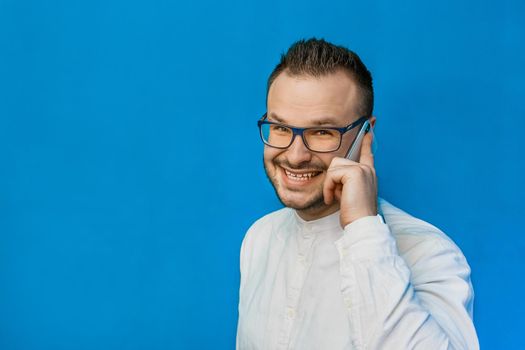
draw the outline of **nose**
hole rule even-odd
[[[292,143],[286,151],[287,158],[290,164],[299,166],[301,163],[308,162],[312,159],[312,154],[306,147],[301,136],[297,134]]]

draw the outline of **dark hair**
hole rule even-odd
[[[349,73],[354,79],[361,93],[361,101],[358,112],[362,115],[368,116],[372,115],[374,98],[371,74],[356,53],[342,46],[337,46],[322,39],[311,38],[307,40],[300,40],[292,44],[286,53],[281,55],[281,59],[268,78],[267,87],[267,96],[271,85],[278,75],[285,71],[291,76],[306,75],[317,77],[333,73],[341,69]]]

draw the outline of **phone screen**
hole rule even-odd
[[[361,146],[364,135],[371,130],[371,126],[368,120],[363,123],[363,124],[359,131],[357,136],[347,154],[346,153],[346,158],[356,162],[360,161],[359,160],[361,150]]]

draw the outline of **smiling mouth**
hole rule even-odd
[[[323,172],[320,171],[300,172],[293,172],[287,169],[283,168],[284,172],[286,175],[288,179],[295,181],[301,181],[305,182],[317,176]]]

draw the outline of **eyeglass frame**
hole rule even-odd
[[[286,149],[290,147],[293,143],[297,135],[301,136],[302,141],[306,148],[312,152],[321,153],[330,153],[335,152],[339,150],[342,144],[342,138],[345,133],[364,123],[365,121],[369,119],[369,116],[363,116],[358,119],[345,127],[305,127],[307,128],[294,127],[286,124],[264,120],[268,117],[266,112],[257,123],[259,130],[260,137],[264,144],[270,147],[280,149]],[[311,149],[306,141],[304,135],[304,131],[312,129],[322,129],[335,130],[339,132],[340,136],[339,144],[337,148],[333,150],[329,151],[315,151]],[[290,143],[285,147],[279,147],[271,145],[267,142],[265,140],[263,136],[262,127],[263,124],[283,126],[292,130],[292,137]],[[355,141],[355,138],[352,143],[352,145]]]

